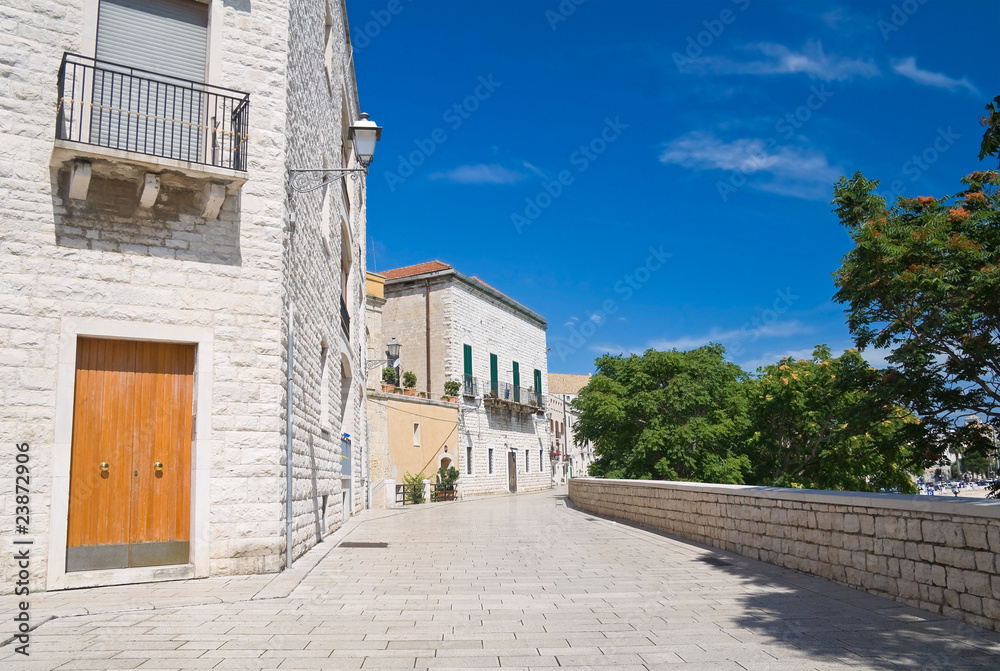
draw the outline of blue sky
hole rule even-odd
[[[828,205],[837,177],[861,170],[889,196],[953,193],[962,174],[989,166],[977,160],[982,109],[1000,90],[994,47],[1000,4],[992,1],[818,2],[599,0],[347,0],[362,107],[385,129],[368,177],[368,269],[382,270],[438,258],[484,280],[547,318],[550,372],[588,373],[600,353],[696,347],[711,340],[726,345],[731,359],[750,370],[786,355],[807,356],[818,342],[838,351],[852,346],[841,306],[833,302],[832,277],[852,243]]]

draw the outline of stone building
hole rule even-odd
[[[579,412],[571,404],[590,380],[591,375],[557,374],[549,374],[549,406],[547,411],[552,438],[553,466],[553,478],[555,482],[564,482],[567,478],[587,476],[590,463],[594,460],[594,445],[588,441],[582,445],[576,445],[574,428],[579,418]]]
[[[36,4],[1,0],[5,21],[0,53],[3,157],[0,162],[0,428],[8,440],[29,444],[31,522],[22,538],[32,539],[32,589],[52,589],[279,570],[337,528],[348,510],[364,505],[362,462],[365,413],[363,387],[364,324],[360,317],[364,301],[365,180],[333,179],[306,193],[289,190],[290,169],[357,167],[347,129],[361,116],[343,0],[199,0],[42,0]],[[15,505],[5,492],[0,523],[5,548],[15,528]],[[0,472],[14,472],[14,453],[0,452]],[[2,563],[3,590],[11,589],[14,564]],[[286,450],[293,454],[289,493]]]
[[[428,396],[423,413],[441,423],[448,407],[429,412],[430,406],[447,405],[457,408],[456,429],[453,439],[443,436],[428,447],[420,445],[421,457],[431,473],[446,460],[460,470],[461,497],[504,492],[533,491],[551,487],[550,438],[544,414],[547,385],[546,322],[542,317],[477,278],[467,276],[439,261],[386,271],[380,324],[381,340],[395,339],[401,344],[400,369],[417,374],[417,389]],[[386,433],[382,449],[373,438],[371,447],[373,491],[379,487],[378,479],[400,481],[403,463],[411,463],[403,451],[413,454],[417,419],[390,414],[403,412],[402,401],[376,391],[380,379],[369,377],[370,402],[386,405],[386,417],[370,406],[373,437],[380,421],[396,429]],[[447,380],[461,384],[457,405],[440,401]],[[404,411],[411,414],[416,412],[411,401]],[[377,474],[375,463],[384,465]]]

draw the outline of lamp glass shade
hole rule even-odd
[[[400,351],[401,345],[395,338],[392,338],[387,347],[389,356],[392,359],[398,359]]]
[[[382,129],[369,119],[367,113],[362,113],[360,118],[350,128],[350,138],[353,144],[355,155],[360,164],[367,167],[373,159],[375,144],[379,140]]]

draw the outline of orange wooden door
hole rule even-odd
[[[192,429],[194,346],[138,341],[137,371],[135,389],[136,404],[144,410],[135,414],[135,428],[132,455],[133,480],[131,490],[130,543],[130,566],[138,566],[183,563],[188,561],[188,547],[190,520],[190,476]]]
[[[194,345],[78,338],[67,552],[67,571],[183,563],[188,561],[194,350]]]
[[[131,406],[122,407],[119,400],[128,396],[135,365],[135,351],[127,342],[79,338],[78,342],[71,463],[70,498],[67,541],[68,551],[68,571],[76,563],[103,563],[110,567],[127,567],[127,551],[130,505],[129,494],[131,483],[131,448],[134,420],[129,414]],[[77,548],[102,546],[101,557],[91,560],[86,558],[91,552],[73,550]]]

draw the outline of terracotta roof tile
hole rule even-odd
[[[389,270],[381,273],[387,280],[399,279],[444,270],[450,269],[453,267],[438,260],[437,260]]]
[[[471,276],[473,280],[481,284],[485,287],[493,291],[502,296],[508,300],[524,307],[523,305],[506,294],[502,292],[495,288],[476,276]]]
[[[381,273],[388,281],[403,279],[446,270],[454,270],[453,266],[437,260],[389,270]],[[460,276],[465,277],[465,281],[471,281],[500,296],[512,305],[525,311],[545,323],[543,319],[521,303],[493,287],[478,277],[466,277],[457,271],[454,271]]]

